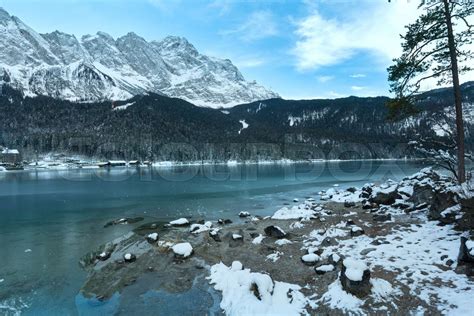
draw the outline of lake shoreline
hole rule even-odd
[[[294,286],[295,293],[306,298],[303,310],[311,313],[348,312],[332,304],[336,299],[331,291],[341,291],[339,278],[342,261],[333,262],[331,256],[335,254],[342,258],[353,256],[365,261],[389,260],[384,265],[370,264],[372,277],[379,284],[383,284],[387,293],[382,294],[374,292],[362,300],[348,296],[357,310],[364,311],[377,310],[381,312],[406,313],[414,312],[420,308],[429,313],[437,313],[446,306],[441,299],[434,305],[426,303],[421,296],[413,296],[407,281],[385,270],[385,265],[393,264],[384,253],[390,249],[402,249],[413,242],[417,231],[412,231],[414,226],[425,232],[435,229],[437,223],[428,221],[426,217],[428,210],[416,209],[420,203],[413,203],[414,187],[425,180],[440,176],[428,170],[399,183],[390,182],[384,187],[370,187],[373,192],[384,192],[395,186],[400,197],[387,206],[383,202],[366,209],[365,204],[370,198],[361,199],[362,189],[351,188],[341,191],[330,189],[321,193],[321,197],[330,196],[331,202],[321,204],[311,197],[301,204],[295,199],[294,205],[279,210],[271,217],[257,217],[244,213],[244,223],[221,224],[214,222],[197,221],[192,226],[176,227],[168,225],[158,228],[152,224],[146,224],[129,235],[99,248],[88,255],[89,261],[82,264],[90,274],[81,291],[87,297],[96,297],[105,301],[117,293],[125,293],[142,279],[158,274],[163,281],[161,285],[147,284],[152,289],[171,293],[188,291],[198,275],[206,275],[215,285],[216,289],[221,289],[216,273],[228,273],[230,278],[235,274],[234,265],[242,264],[249,278],[259,272],[269,274],[275,287],[283,281]],[[447,271],[446,278],[459,283],[474,285],[472,279],[451,275],[449,271],[456,268],[457,249],[450,249],[442,263]],[[191,256],[184,258],[177,254],[173,246],[182,243],[191,243],[193,251]],[[458,244],[460,235],[445,226],[441,238],[452,244]],[[268,227],[278,227],[286,236],[278,236],[268,231]],[[430,274],[411,281],[420,285],[429,280]],[[320,259],[313,263],[304,262],[305,253]],[[132,253],[137,258],[132,262],[123,262],[127,253]],[[93,259],[105,252],[111,259],[99,260]],[[156,242],[148,240],[151,232],[156,232],[158,237]],[[319,274],[314,271],[319,267],[332,270]],[[416,253],[403,253],[398,260],[406,260],[403,256],[416,256]],[[352,247],[364,247],[351,255]],[[438,259],[430,257],[434,265],[441,264]],[[258,297],[263,288],[252,293]],[[424,270],[435,269],[430,266],[423,266]],[[221,301],[221,307],[226,311],[226,304]],[[296,308],[292,302],[287,308]],[[415,266],[412,270],[416,271],[421,266]],[[406,213],[406,207],[414,209]],[[226,290],[222,294],[226,302]],[[390,300],[396,304],[385,304]],[[255,304],[265,304],[261,300]],[[348,294],[342,291],[339,296]],[[347,253],[341,251],[341,246]]]
[[[202,162],[186,162],[168,161],[152,162],[146,165],[135,164],[131,165],[126,161],[123,162],[124,166],[101,166],[107,162],[88,162],[83,165],[71,164],[67,164],[60,161],[51,161],[47,160],[37,161],[38,165],[31,165],[36,162],[32,162],[22,167],[24,169],[0,170],[0,172],[22,172],[55,171],[80,170],[110,170],[143,169],[157,168],[162,169],[184,167],[215,166],[225,166],[232,167],[237,166],[256,165],[260,166],[271,165],[293,165],[333,163],[348,162],[409,162],[418,162],[429,161],[425,158],[379,158],[377,159],[352,159],[300,160],[291,160],[287,159],[258,161],[240,161],[228,160],[230,161]]]

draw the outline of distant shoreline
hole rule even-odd
[[[181,167],[204,166],[211,166],[215,165],[232,167],[236,166],[251,165],[287,165],[310,164],[332,163],[343,162],[365,162],[372,161],[376,162],[395,161],[425,161],[425,158],[379,158],[375,159],[329,159],[299,160],[282,159],[278,160],[252,161],[240,161],[234,160],[210,162],[212,161],[192,161],[188,162],[166,161],[152,162],[146,165],[140,164],[130,164],[125,160],[125,165],[117,166],[105,166],[106,161],[83,161],[80,163],[66,163],[61,161],[45,160],[38,161],[38,165],[32,165],[34,162],[29,163],[29,165],[25,165],[23,170],[0,170],[0,172],[51,171],[82,170],[130,169],[143,168],[172,168]]]

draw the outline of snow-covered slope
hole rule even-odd
[[[19,19],[0,8],[0,83],[6,83],[30,96],[45,95],[75,101],[120,100],[129,98],[134,95],[149,92],[154,92],[183,99],[200,106],[219,107],[228,107],[238,104],[279,97],[277,94],[253,82],[247,82],[229,59],[223,60],[202,55],[185,38],[170,36],[160,41],[148,42],[132,32],[117,39],[101,31],[94,35],[87,35],[78,40],[75,36],[56,31],[46,34],[38,34]]]

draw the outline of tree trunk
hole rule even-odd
[[[458,68],[456,46],[454,36],[450,10],[448,0],[443,0],[446,23],[448,34],[448,43],[451,61],[452,77],[454,94],[456,114],[457,144],[458,173],[458,180],[460,184],[466,182],[465,177],[464,134],[463,118],[461,93],[459,79],[459,73]]]

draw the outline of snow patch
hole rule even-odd
[[[238,121],[242,124],[242,128],[238,131],[238,135],[239,133],[240,135],[243,130],[248,128],[249,127],[249,123],[248,125],[245,120],[240,120]]]
[[[307,301],[305,297],[300,291],[300,286],[283,282],[273,281],[270,276],[261,273],[251,272],[250,269],[233,269],[221,263],[211,266],[211,274],[208,278],[215,289],[222,292],[222,299],[220,306],[227,315],[295,315],[299,315],[304,312]],[[258,287],[259,300],[251,289]]]

